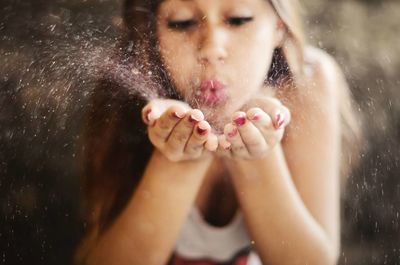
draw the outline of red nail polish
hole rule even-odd
[[[276,123],[278,124],[280,122],[281,118],[281,114],[279,113],[277,114],[276,115]]]
[[[258,114],[255,114],[249,118],[253,121],[256,121],[260,119],[260,115]]]
[[[204,135],[209,131],[206,129],[202,129],[204,128],[197,127],[197,130],[198,134],[203,135]]]
[[[279,130],[283,125],[284,123],[284,120],[281,120],[278,125]]]
[[[246,117],[241,115],[234,119],[234,123],[238,126],[241,126],[245,124],[246,122]]]
[[[276,116],[275,122],[275,126],[277,129],[281,128],[281,127],[284,123],[284,118],[282,114],[280,113],[279,112]]]
[[[229,137],[233,137],[236,136],[237,132],[238,134],[238,130],[239,129],[235,128],[230,132],[228,134]]]

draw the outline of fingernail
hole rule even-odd
[[[150,109],[146,111],[144,115],[145,123],[149,124],[150,122],[150,114],[152,110]]]
[[[189,120],[191,122],[196,123],[200,121],[200,120],[193,115],[190,115]]]
[[[260,115],[256,113],[252,114],[249,118],[250,120],[255,121],[259,120],[260,119]]]
[[[234,123],[238,126],[241,126],[245,124],[246,122],[246,117],[242,115],[239,116],[234,119]]]
[[[197,130],[198,134],[203,135],[205,135],[208,131],[208,129],[206,128],[201,128],[200,126],[196,128],[198,129]]]
[[[186,114],[177,111],[175,111],[174,113],[173,111],[173,115],[175,118],[182,119],[185,115]]]
[[[281,128],[284,123],[284,118],[283,114],[281,114],[280,112],[276,114],[275,125],[275,126],[277,129]]]
[[[283,124],[284,124],[284,120],[283,120],[278,124],[278,128],[282,128]]]
[[[230,137],[232,137],[236,136],[237,132],[238,134],[238,130],[235,126],[235,128],[233,128],[231,132],[228,133],[229,138]]]

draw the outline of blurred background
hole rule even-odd
[[[84,107],[96,76],[96,66],[102,63],[111,52],[119,35],[118,30],[121,0],[0,0],[0,264],[70,264],[73,251],[82,235],[85,224],[81,221],[79,203],[81,191],[77,169],[77,150]],[[339,264],[360,265],[400,264],[400,167],[400,61],[400,1],[367,0],[338,0],[334,1],[302,0],[308,42],[325,50],[336,58],[343,69],[351,88],[358,109],[363,117],[366,140],[360,166],[348,178],[342,190],[342,250]]]

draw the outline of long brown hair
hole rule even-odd
[[[84,133],[82,140],[83,151],[81,155],[83,181],[84,187],[84,213],[86,224],[86,235],[79,248],[75,259],[78,264],[83,263],[87,254],[104,231],[121,212],[131,196],[143,172],[152,151],[152,147],[146,136],[146,128],[140,118],[141,109],[146,101],[135,95],[130,94],[127,88],[109,78],[102,78],[95,89],[88,110]],[[117,56],[120,61],[129,60],[135,57],[132,50],[132,46],[140,46],[143,52],[141,61],[148,67],[153,70],[153,74],[162,85],[165,90],[162,96],[180,98],[174,92],[173,86],[161,64],[157,48],[157,41],[155,35],[155,15],[161,0],[126,0],[123,7],[123,14],[126,36],[119,46]],[[282,46],[275,49],[270,69],[266,78],[266,82],[275,86],[279,86],[283,80],[291,80],[295,82],[297,78],[301,78],[304,63],[303,56],[305,43],[299,15],[299,3],[295,0],[269,0],[276,12],[285,24],[287,31],[287,35]],[[345,129],[344,141],[348,142],[354,136],[357,129],[351,110],[350,98],[347,92],[343,92],[341,109],[342,119]]]

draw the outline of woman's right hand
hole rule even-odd
[[[185,103],[180,101],[168,99],[155,99],[148,103],[142,110],[142,119],[148,126],[148,131],[149,139],[156,148],[170,160],[175,162],[180,161],[199,159],[204,156],[207,151],[215,151],[218,146],[218,140],[216,135],[211,132],[211,127],[208,122],[204,120],[204,115],[199,109],[192,109]]]

